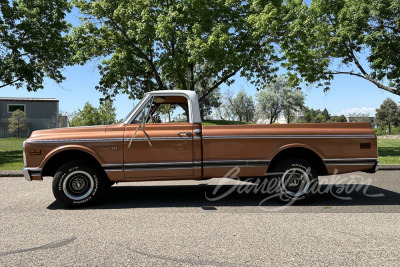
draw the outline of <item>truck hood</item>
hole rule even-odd
[[[33,131],[30,137],[29,136],[29,140],[52,140],[73,139],[86,139],[101,138],[105,133],[109,127],[113,128],[123,126],[120,124],[118,125],[107,125],[89,126],[77,127],[59,128]]]

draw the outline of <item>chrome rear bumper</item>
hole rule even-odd
[[[31,176],[40,176],[41,174],[42,169],[40,168],[30,168],[26,167],[22,169],[23,174],[24,176],[27,181],[31,181],[33,180]]]

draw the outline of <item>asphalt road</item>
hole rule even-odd
[[[255,190],[255,186],[226,179],[215,179],[203,181],[185,181],[118,184],[111,188],[105,200],[99,205],[88,209],[66,210],[56,203],[51,192],[51,179],[47,178],[41,182],[28,182],[20,177],[0,178],[0,266],[197,266],[258,266],[279,265],[292,266],[329,265],[398,265],[400,258],[400,171],[381,171],[373,175],[361,173],[329,178],[321,188],[321,193],[315,201],[306,205],[284,206],[279,202]],[[231,191],[229,195],[219,200],[212,201],[207,199],[219,197]]]

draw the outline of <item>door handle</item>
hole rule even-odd
[[[178,133],[179,137],[181,135],[192,135],[192,133],[190,132],[180,132]]]

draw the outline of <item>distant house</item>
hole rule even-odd
[[[59,112],[59,100],[52,98],[29,98],[7,97],[0,97],[0,138],[5,137],[9,137],[8,128],[8,120],[11,116],[13,111],[19,109],[26,113],[28,128],[26,135],[27,136],[34,130],[46,129],[50,127],[52,121]]]
[[[363,122],[361,121],[367,122],[369,120],[370,123],[373,123],[375,119],[375,117],[353,117],[347,116],[346,118],[348,122]]]

